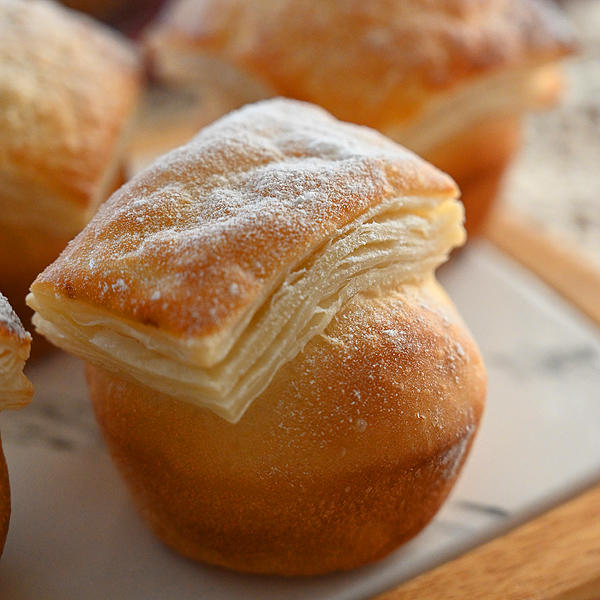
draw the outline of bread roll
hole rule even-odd
[[[0,295],[0,410],[20,408],[30,402],[33,392],[32,385],[23,374],[23,367],[29,355],[31,337],[23,328],[21,323],[4,296]],[[2,553],[8,529],[11,507],[8,473],[0,439],[0,554]]]
[[[217,88],[226,108],[262,96],[277,94],[317,103],[339,118],[374,127],[450,173],[460,184],[470,232],[476,230],[482,221],[504,169],[518,147],[521,114],[553,103],[562,87],[557,61],[574,49],[573,37],[563,18],[544,0],[372,0],[325,1],[267,0],[175,0],[146,34],[146,46],[159,79],[180,83],[196,79],[208,92]]]
[[[137,102],[141,80],[140,62],[132,46],[117,34],[87,18],[53,3],[40,0],[3,0],[0,4],[0,160],[0,287],[21,314],[28,287],[38,273],[57,256],[71,238],[82,229],[101,202],[123,182],[121,168],[124,145]]]
[[[453,180],[373,130],[338,122],[320,108],[280,98],[251,105],[208,126],[185,146],[168,153],[114,194],[56,261],[35,280],[28,299],[37,329],[55,344],[85,359],[92,401],[104,436],[143,516],[161,540],[188,557],[242,571],[305,575],[352,568],[383,556],[417,533],[432,517],[453,485],[476,431],[485,397],[485,372],[476,346],[432,272],[463,239],[462,210]]]

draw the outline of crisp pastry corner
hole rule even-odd
[[[0,295],[0,410],[20,408],[29,403],[33,394],[33,386],[23,373],[23,368],[30,354],[31,342],[31,336],[23,327],[18,317],[4,296]]]

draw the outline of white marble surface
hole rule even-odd
[[[244,576],[196,564],[180,558],[155,541],[134,512],[126,492],[105,451],[88,404],[80,364],[60,353],[31,369],[30,375],[37,386],[35,401],[19,413],[2,413],[0,421],[13,489],[13,515],[5,553],[0,564],[0,598],[13,600],[54,599],[68,600],[197,598],[232,599],[316,598],[346,600],[368,597],[436,564],[542,510],[600,477],[600,336],[597,330],[540,283],[482,242],[459,254],[454,262],[443,269],[441,277],[480,343],[490,375],[488,406],[478,439],[455,491],[436,519],[421,535],[381,563],[350,573],[302,580]]]

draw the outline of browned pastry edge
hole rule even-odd
[[[26,305],[25,299],[28,287],[42,269],[58,256],[69,240],[46,235],[38,231],[33,236],[31,231],[25,231],[18,235],[13,229],[14,236],[10,240],[0,236],[0,272],[2,276],[0,280],[0,292],[5,295],[16,313],[27,328],[32,328],[31,322],[34,311]],[[56,348],[32,329],[32,341],[30,358],[35,359]],[[14,259],[15,249],[19,247],[18,237],[24,240],[25,247],[20,247],[21,252],[19,261]]]
[[[17,408],[27,404],[31,398],[33,391],[31,383],[26,380],[21,373],[24,362],[29,354],[31,338],[5,297],[0,293],[0,341],[2,345],[3,362],[2,383],[0,391],[0,408]],[[9,480],[7,467],[0,437],[0,555],[2,554],[8,530],[11,509]],[[12,375],[20,376],[23,380],[20,384],[20,389],[16,387]],[[7,358],[15,360],[7,363],[5,353],[12,354]]]
[[[23,291],[31,280],[35,275],[33,270],[28,274],[24,272],[22,277],[8,285],[4,281],[1,292],[7,298],[17,315],[28,330],[31,330],[32,339],[29,360],[34,361],[50,352],[56,351],[56,347],[52,344],[44,337],[36,332],[32,325],[32,317],[34,312],[30,307],[26,305],[25,298]]]
[[[0,556],[2,553],[8,531],[11,510],[10,491],[7,466],[2,448],[2,443],[0,438]]]
[[[353,568],[383,556],[414,535],[432,518],[454,483],[479,422],[485,394],[485,376],[477,349],[439,290],[419,290],[390,298],[353,298],[322,335],[312,340],[298,357],[280,369],[267,390],[258,397],[238,424],[232,425],[210,412],[123,380],[99,368],[88,366],[87,374],[92,402],[107,444],[144,518],[164,542],[188,557],[242,571],[291,575],[306,575]]]

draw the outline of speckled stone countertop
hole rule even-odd
[[[580,54],[565,63],[566,85],[564,95],[559,105],[548,111],[531,115],[526,120],[524,131],[524,144],[505,181],[503,201],[521,212],[537,226],[563,239],[586,255],[600,267],[600,2],[596,0],[574,0],[563,4],[575,26],[581,46]]]

